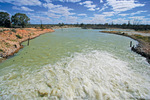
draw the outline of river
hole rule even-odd
[[[137,41],[127,37],[112,34],[102,33],[98,30],[74,28],[68,28],[64,29],[56,29],[55,32],[42,35],[30,41],[30,46],[27,46],[27,42],[23,42],[24,48],[12,57],[0,64],[0,100],[22,100],[35,99],[42,100],[40,99],[61,100],[103,100],[108,99],[112,100],[131,99],[150,99],[150,65],[147,63],[145,58],[131,51],[129,45],[130,41],[133,41],[133,44],[136,45]]]

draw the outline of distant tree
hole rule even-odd
[[[10,17],[8,13],[6,12],[0,12],[0,26],[9,27],[11,26]]]
[[[115,25],[113,23],[113,20],[111,25]]]
[[[110,24],[106,23],[103,25],[107,26]]]
[[[128,26],[131,25],[129,20],[128,22]]]
[[[80,27],[83,27],[85,25],[82,23],[81,22]]]
[[[140,19],[136,18],[133,20],[133,25],[139,25],[141,21]]]
[[[64,23],[59,23],[57,24],[61,27],[65,25]]]
[[[15,15],[11,17],[11,20],[14,25],[22,26],[23,29],[28,23],[29,23],[30,19],[26,14],[18,13],[15,14]]]
[[[40,20],[41,24],[40,27],[43,31],[44,28],[42,22],[42,20]]]

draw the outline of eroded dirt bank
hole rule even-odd
[[[7,56],[15,55],[13,54],[17,52],[22,48],[24,47],[20,44],[23,42],[29,39],[32,39],[41,35],[42,34],[50,32],[54,32],[54,30],[50,29],[42,29],[38,28],[40,29],[34,28],[22,28],[24,29],[16,28],[17,29],[11,28],[0,28],[0,57],[5,58],[9,57]]]

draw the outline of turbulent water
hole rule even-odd
[[[17,100],[35,99],[42,100],[40,99],[61,100],[107,100],[138,99],[150,99],[150,67],[144,58],[137,54],[131,51],[129,45],[131,40],[136,46],[137,42],[131,39],[126,37],[103,33],[99,32],[99,30],[85,30],[78,28],[74,28],[72,29],[59,29],[52,33],[48,33],[41,36],[35,39],[30,41],[30,46],[26,46],[26,42],[22,43],[25,47],[18,53],[13,57],[0,64],[0,99],[4,100],[11,99]]]

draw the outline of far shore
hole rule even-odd
[[[137,31],[130,32],[124,31],[100,31],[100,32],[112,34],[115,34],[129,37],[133,39],[138,41],[140,43],[136,46],[132,45],[131,48],[131,50],[137,53],[146,58],[149,64],[150,64],[150,31],[145,32],[141,31],[137,32]]]
[[[53,29],[49,29],[33,28],[0,28],[0,58],[1,56],[0,61],[1,62],[10,56],[14,55],[16,53],[22,48],[24,47],[20,44],[23,42],[29,40],[27,39],[32,39],[37,37],[43,34],[51,32],[55,32],[54,31]]]

